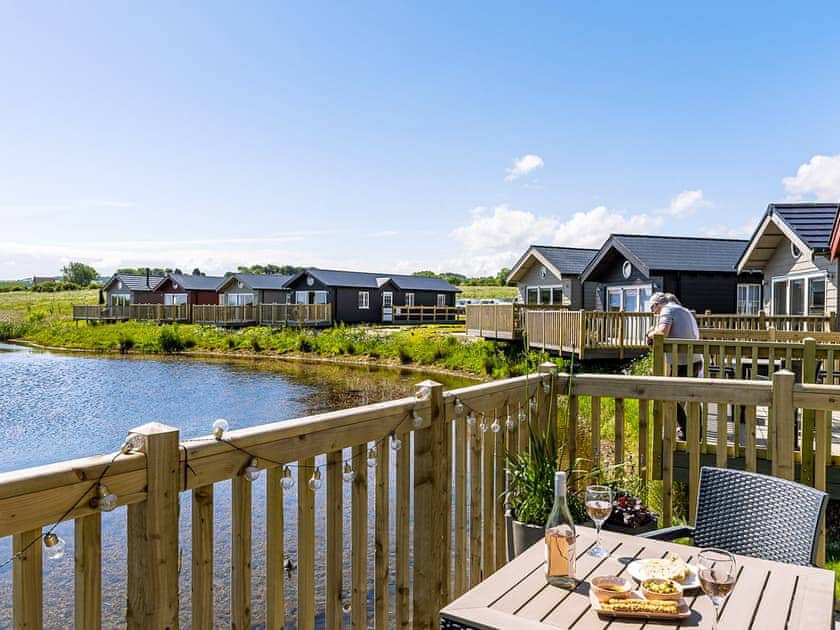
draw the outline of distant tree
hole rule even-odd
[[[237,272],[242,273],[261,275],[293,275],[303,270],[303,267],[288,265],[279,266],[274,264],[269,264],[263,265],[258,264],[251,266],[237,266]]]
[[[507,278],[511,271],[511,268],[502,268],[497,275],[497,281],[500,286],[505,286],[507,283]]]
[[[193,269],[192,274],[194,276],[206,276],[206,273],[201,272],[201,270],[197,267]]]
[[[67,282],[71,282],[80,286],[85,287],[98,277],[96,270],[92,267],[80,262],[71,262],[62,269],[63,279]]]
[[[115,273],[130,275],[138,275],[145,276],[147,269],[151,276],[164,276],[173,270],[169,268],[148,268],[144,267],[140,268],[129,268],[118,268]]]

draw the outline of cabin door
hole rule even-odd
[[[382,292],[382,322],[393,322],[393,292]]]

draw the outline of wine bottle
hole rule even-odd
[[[555,501],[546,525],[545,538],[546,580],[551,585],[571,590],[578,586],[575,577],[575,550],[576,534],[573,520],[566,501],[566,473],[558,470],[555,474]]]

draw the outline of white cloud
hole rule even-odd
[[[733,227],[721,224],[700,229],[700,234],[705,237],[716,238],[750,238],[755,230],[761,219],[757,217],[753,220],[739,226]]]
[[[514,167],[510,169],[507,169],[508,174],[505,178],[505,181],[513,181],[522,176],[544,165],[543,159],[539,156],[532,154],[527,154],[514,160]]]
[[[840,201],[840,154],[832,156],[818,155],[813,156],[808,163],[800,165],[795,176],[782,178],[783,183],[786,190],[792,199],[801,199],[807,196],[811,196],[817,201]]]
[[[702,189],[686,190],[681,192],[670,200],[670,204],[668,208],[661,211],[672,216],[683,217],[692,214],[697,210],[705,207],[709,207],[713,204],[704,198]]]
[[[598,206],[587,212],[576,212],[567,222],[554,217],[540,217],[530,212],[512,209],[506,205],[499,205],[490,212],[485,208],[477,208],[471,211],[471,222],[452,231],[449,236],[457,245],[458,255],[443,263],[446,270],[457,270],[469,275],[494,275],[503,267],[510,267],[532,243],[597,248],[601,246],[611,233],[648,233],[659,229],[664,223],[663,217],[644,214],[626,216],[622,213],[608,210],[605,206]]]

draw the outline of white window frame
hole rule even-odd
[[[164,305],[187,305],[187,294],[183,293],[164,293]]]
[[[126,306],[131,304],[131,296],[126,294],[112,294],[108,296],[109,302],[109,306]]]
[[[415,294],[413,293],[406,293],[405,296],[405,306],[407,307],[411,307],[415,306]]]
[[[370,296],[369,291],[358,291],[358,310],[366,310],[370,308]]]
[[[227,293],[225,296],[225,305],[232,306],[237,306],[254,305],[256,302],[256,297],[254,293]]]
[[[389,308],[393,307],[393,292],[389,291],[382,292],[382,308]]]
[[[525,287],[525,302],[527,303],[529,291],[536,291],[539,298],[543,291],[548,291],[549,300],[546,304],[551,305],[571,305],[571,280],[563,280],[560,284],[542,285],[529,285]]]
[[[647,312],[649,309],[648,301],[653,292],[652,284],[635,284],[631,285],[613,285],[606,287],[604,306],[604,310],[609,312],[609,298],[610,294],[619,293],[621,298],[620,303],[620,310],[625,311],[625,298],[626,294],[632,292],[636,294],[637,307],[635,311],[626,311],[627,312]],[[647,299],[642,300],[642,292],[647,289]]]
[[[437,294],[437,296],[436,303],[437,307],[445,307],[446,305],[446,294]]]
[[[806,272],[772,277],[770,281],[771,292],[770,299],[770,310],[772,315],[790,315],[791,305],[791,289],[790,291],[791,281],[804,280],[803,295],[803,307],[804,313],[796,315],[810,315],[811,280],[820,279],[824,280],[825,292],[827,295],[830,284],[827,271],[812,271]],[[785,288],[785,299],[786,313],[777,313],[775,308],[776,286],[777,282],[784,282]],[[826,308],[824,305],[824,313]]]
[[[762,287],[761,283],[738,283],[736,290],[736,313],[740,315],[755,315],[763,309],[762,292]],[[750,296],[751,290],[757,291],[757,298],[753,301]],[[745,296],[742,300],[741,296],[742,288],[745,292]]]

